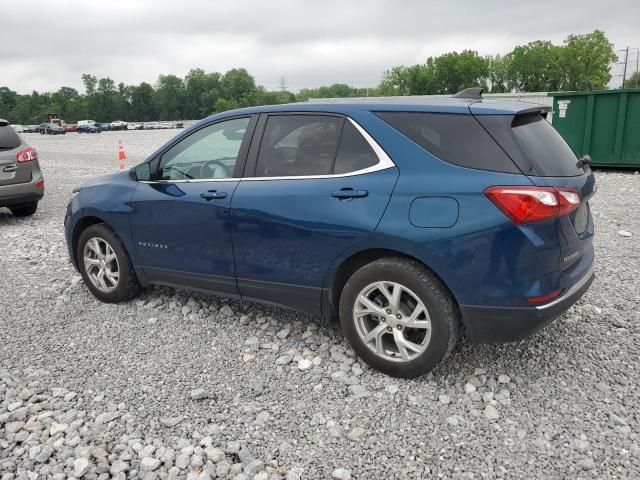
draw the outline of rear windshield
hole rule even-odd
[[[476,117],[481,124],[486,128],[524,173],[531,175],[560,177],[565,176],[578,176],[584,173],[583,167],[578,167],[576,155],[562,138],[540,113],[517,115],[481,115]]]
[[[20,146],[21,142],[20,138],[16,132],[10,126],[6,125],[7,126],[0,126],[0,150],[8,150],[16,148]]]
[[[577,159],[575,154],[564,140],[552,126],[540,115],[529,115],[517,116],[512,123],[512,131],[516,142],[540,174],[544,176],[576,176],[584,173],[583,169],[577,166]]]
[[[411,112],[377,112],[378,116],[422,147],[444,161],[460,166],[477,169],[510,173],[523,173],[472,115]]]

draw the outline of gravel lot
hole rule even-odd
[[[640,214],[640,176],[629,172],[598,171],[599,192],[591,204],[597,226],[597,280],[582,301],[553,325],[522,343],[496,346],[459,345],[453,356],[431,375],[415,380],[398,380],[379,374],[357,361],[338,329],[317,325],[312,318],[283,310],[163,288],[149,289],[129,304],[104,305],[92,297],[67,259],[62,222],[71,189],[92,177],[115,170],[116,140],[122,139],[132,165],[143,159],[177,131],[129,132],[51,137],[25,134],[26,140],[39,151],[47,190],[37,214],[22,220],[0,210],[0,478],[194,478],[277,479],[504,478],[640,478]]]

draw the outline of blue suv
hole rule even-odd
[[[593,224],[588,201],[595,191],[595,180],[586,160],[578,158],[545,119],[544,107],[528,103],[485,101],[474,90],[455,97],[413,101],[310,103],[247,108],[214,115],[181,133],[132,170],[99,178],[81,187],[66,209],[65,230],[70,257],[90,291],[103,302],[118,302],[132,298],[149,284],[179,287],[292,308],[328,319],[339,317],[343,332],[359,357],[375,368],[393,376],[414,377],[428,372],[450,353],[462,331],[471,342],[509,342],[528,336],[564,312],[582,296],[593,280]]]

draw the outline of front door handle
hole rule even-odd
[[[200,197],[208,201],[216,199],[224,199],[228,196],[226,192],[219,192],[215,190],[211,190],[201,194]]]
[[[5,172],[13,172],[17,171],[17,165],[9,165],[11,166],[7,166],[2,169],[4,173]]]
[[[339,190],[332,193],[332,196],[339,199],[344,200],[355,198],[362,198],[368,196],[368,190],[356,190],[352,188],[344,188]]]

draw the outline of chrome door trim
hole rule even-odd
[[[139,183],[154,184],[193,183],[209,182],[244,181],[292,180],[322,179],[335,178],[342,178],[366,174],[396,167],[395,163],[392,160],[377,142],[355,121],[351,117],[346,117],[365,139],[372,149],[378,158],[378,163],[370,167],[351,172],[340,174],[317,175],[303,176],[284,176],[262,177],[239,177],[219,179],[201,179],[177,180],[139,181]]]

